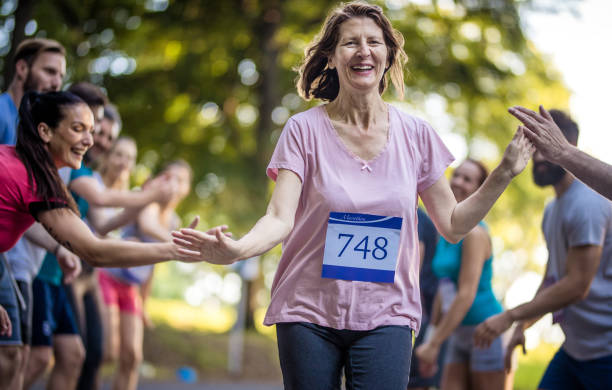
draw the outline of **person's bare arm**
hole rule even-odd
[[[143,207],[154,201],[159,201],[167,199],[172,193],[173,189],[172,185],[167,185],[155,184],[142,191],[130,191],[106,189],[92,176],[81,176],[71,181],[69,185],[70,190],[74,192],[86,200],[91,206],[98,207]]]
[[[64,282],[69,283],[79,275],[81,271],[81,264],[77,255],[76,255],[60,244],[48,233],[40,223],[34,223],[24,234],[25,239],[55,255],[59,265],[64,274]]]
[[[297,174],[289,170],[280,168],[275,188],[266,213],[244,237],[237,241],[227,237],[219,229],[215,229],[214,236],[190,229],[182,229],[178,232],[173,232],[174,242],[180,246],[181,253],[194,260],[203,260],[216,264],[230,264],[236,261],[256,256],[266,252],[281,242],[292,230],[302,187],[301,181]]]
[[[103,208],[97,207],[90,207],[87,216],[88,221],[91,225],[96,233],[101,236],[105,236],[110,232],[136,220],[141,209],[140,207],[127,208],[116,214],[111,217],[105,214]]]
[[[602,246],[592,245],[586,245],[569,248],[566,265],[567,271],[564,277],[554,284],[539,291],[532,300],[488,319],[477,327],[474,335],[478,345],[488,346],[490,342],[512,326],[515,321],[532,320],[547,313],[556,311],[584,299],[588,294],[592,282],[599,266],[602,250]]]
[[[530,141],[523,134],[522,127],[519,127],[512,140],[507,147],[501,162],[491,173],[480,188],[468,198],[459,203],[455,199],[447,179],[443,176],[435,183],[421,193],[420,195],[431,219],[442,236],[450,242],[455,243],[459,241],[473,229],[485,216],[513,178],[524,169],[532,155],[534,148]]]
[[[510,113],[522,122],[526,128],[525,134],[547,160],[561,166],[569,171],[582,181],[607,198],[612,200],[612,166],[596,158],[591,156],[569,143],[546,109],[539,107],[539,114],[533,111],[520,106],[509,108]]]
[[[160,225],[160,206],[156,203],[152,203],[141,211],[138,216],[137,221],[140,232],[159,241],[169,241],[172,239],[171,232]]]
[[[461,322],[473,303],[477,290],[484,262],[490,256],[491,250],[489,236],[485,229],[480,226],[478,226],[468,234],[463,242],[462,249],[461,264],[456,295],[447,312],[443,314],[441,320],[437,323],[435,331],[430,339],[425,342],[415,350],[415,354],[424,365],[435,365],[439,354],[440,348],[443,343],[451,334]]]
[[[89,228],[76,214],[65,208],[39,212],[38,218],[47,231],[61,244],[87,261],[92,265],[98,267],[125,267],[150,264],[173,259],[187,261],[195,261],[195,260],[178,252],[177,246],[171,243],[161,243],[157,244],[97,238]]]

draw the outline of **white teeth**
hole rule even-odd
[[[374,68],[371,66],[353,66],[352,68],[356,70],[370,70]]]

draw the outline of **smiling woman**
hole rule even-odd
[[[420,195],[441,234],[454,243],[470,232],[485,215],[513,177],[523,170],[531,155],[531,146],[520,131],[508,147],[500,165],[471,197],[458,204],[443,173],[453,158],[430,125],[385,103],[381,96],[387,86],[387,73],[400,96],[403,89],[404,41],[379,8],[361,1],[341,5],[329,14],[320,33],[306,51],[304,62],[299,70],[298,91],[304,99],[318,98],[328,103],[294,116],[287,121],[267,170],[268,175],[276,184],[267,212],[247,234],[238,241],[225,237],[220,226],[213,235],[187,229],[173,234],[185,255],[219,264],[227,264],[258,255],[283,242],[283,252],[273,284],[271,302],[264,321],[266,325],[276,324],[281,368],[286,389],[340,389],[343,368],[348,389],[358,388],[402,390],[407,389],[413,332],[420,330],[421,314],[416,206]]]
[[[64,246],[97,266],[123,266],[148,264],[170,259],[182,258],[173,244],[142,244],[109,240],[101,240],[94,236],[78,216],[74,202],[58,175],[57,169],[66,166],[78,169],[81,165],[84,153],[92,146],[93,118],[92,112],[80,98],[68,92],[54,92],[41,94],[30,92],[24,96],[20,106],[20,117],[17,146],[0,145],[0,182],[5,190],[0,194],[0,253],[10,249],[21,235],[37,218],[55,239]]]

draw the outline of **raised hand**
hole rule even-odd
[[[507,170],[512,178],[522,172],[531,158],[535,150],[534,146],[528,138],[524,135],[525,127],[523,126],[519,126],[513,138],[506,148],[500,165]]]
[[[543,155],[548,160],[554,163],[558,163],[560,156],[568,150],[571,146],[553,119],[549,112],[540,105],[539,108],[539,114],[526,108],[519,106],[509,108],[508,112],[522,122],[526,128],[524,132],[529,139]]]
[[[161,175],[156,177],[149,181],[143,186],[143,190],[147,191],[151,191],[155,193],[155,201],[162,203],[166,203],[170,201],[178,189],[178,185],[175,179],[170,178],[166,175]]]
[[[241,250],[239,243],[231,238],[231,233],[226,232],[228,228],[225,224],[210,229],[205,232],[198,231],[191,228],[187,228],[172,232],[173,239],[173,243],[179,247],[178,251],[181,255],[180,259],[184,261],[205,261],[214,264],[231,264],[240,258]]]
[[[474,333],[474,346],[481,348],[488,348],[495,339],[512,326],[513,321],[507,310],[497,315],[490,317],[482,323],[478,325]]]

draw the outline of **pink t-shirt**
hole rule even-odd
[[[17,155],[14,146],[0,145],[0,252],[4,252],[12,248],[21,236],[35,221],[34,216],[39,212],[50,208],[65,207],[65,203],[52,202],[48,204],[34,193],[34,189],[30,186],[26,169],[22,162]]]
[[[287,169],[296,173],[302,180],[302,190],[293,229],[283,243],[283,253],[273,282],[271,302],[264,321],[266,325],[282,322],[307,322],[338,329],[369,330],[385,325],[408,325],[417,332],[420,326],[421,314],[417,225],[417,195],[437,181],[454,158],[428,123],[404,113],[389,105],[389,138],[387,144],[377,157],[367,162],[351,153],[337,134],[323,106],[316,107],[290,118],[281,135],[267,170],[268,176],[275,181],[279,169]],[[381,283],[322,278],[321,274],[328,218],[331,211],[403,217],[403,221],[394,283]]]

